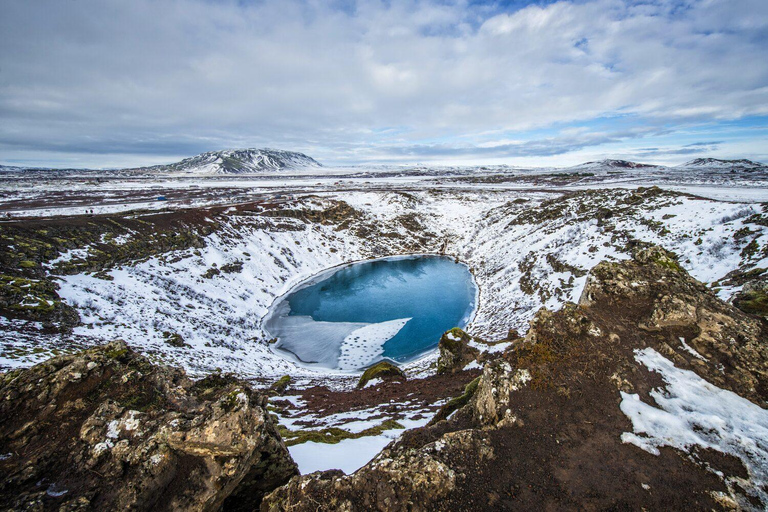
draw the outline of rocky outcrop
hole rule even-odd
[[[408,431],[366,466],[349,476],[333,470],[299,477],[265,497],[261,510],[458,510],[709,509],[763,509],[766,505],[765,494],[760,488],[761,463],[706,444],[689,443],[682,448],[661,443],[657,449],[644,449],[632,443],[633,423],[621,407],[628,399],[656,407],[655,396],[663,397],[670,382],[657,370],[640,363],[638,354],[650,351],[674,363],[674,367],[704,380],[714,398],[719,387],[751,400],[758,411],[768,403],[768,329],[762,319],[749,315],[720,300],[681,269],[674,255],[656,247],[639,249],[634,260],[600,264],[591,271],[580,304],[567,304],[560,312],[539,311],[524,339],[517,339],[499,359],[487,363],[480,378],[465,390],[462,406],[424,428]],[[656,408],[660,419],[672,414]]]
[[[437,373],[450,373],[461,371],[469,363],[476,360],[480,353],[478,349],[469,345],[473,338],[460,328],[453,328],[443,334],[438,344],[439,354],[437,365]]]
[[[733,304],[740,309],[748,313],[753,314],[768,319],[768,277],[761,277],[748,282],[743,286],[742,290],[733,297]]]
[[[235,377],[215,375],[194,383],[181,371],[154,365],[119,341],[73,355],[59,356],[29,369],[13,371],[0,377],[0,472],[3,476],[0,486],[0,502],[10,510],[216,510],[224,506],[229,510],[251,510],[258,507],[262,496],[298,473],[266,410],[266,398]]]

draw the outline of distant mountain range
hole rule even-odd
[[[264,149],[243,149],[212,151],[184,159],[176,163],[137,168],[103,171],[80,169],[58,169],[28,168],[16,166],[0,166],[0,172],[22,174],[35,171],[54,171],[67,174],[80,173],[106,173],[196,175],[252,175],[256,174],[319,169],[323,167],[319,162],[303,153],[266,148]],[[587,162],[566,169],[570,171],[618,171],[680,169],[749,172],[759,170],[768,170],[765,164],[745,159],[729,160],[710,158],[698,158],[674,167],[641,163],[618,159],[609,159]],[[410,170],[411,173],[422,168],[418,167]],[[409,174],[409,171],[400,171],[401,174]],[[432,169],[428,166],[423,169],[428,171]],[[382,172],[387,170],[385,165]]]
[[[768,168],[765,164],[745,159],[733,160],[729,160],[710,158],[698,158],[674,167],[676,169],[701,169],[724,170],[742,170],[747,171]],[[599,170],[621,170],[644,169],[657,169],[672,168],[666,166],[634,162],[625,160],[606,159],[598,161],[588,162],[568,168],[570,170],[582,171]]]
[[[726,160],[711,158],[697,158],[679,166],[680,167],[707,168],[733,168],[750,169],[765,168],[767,165],[760,163],[745,159],[733,160]]]

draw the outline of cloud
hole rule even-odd
[[[506,6],[499,4],[414,0],[321,2],[314,0],[177,0],[163,3],[150,0],[81,0],[77,2],[8,0],[0,4],[0,158],[50,154],[115,154],[169,157],[218,148],[269,145],[306,151],[332,161],[350,161],[381,155],[430,157],[557,154],[643,134],[606,133],[569,141],[566,133],[542,138],[528,132],[581,123],[608,116],[629,116],[643,129],[674,129],[689,123],[768,115],[768,3],[763,0],[657,0],[653,2],[602,0]],[[487,133],[519,134],[520,143],[505,144],[487,140]]]

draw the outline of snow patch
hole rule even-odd
[[[354,370],[362,368],[383,354],[386,341],[396,336],[399,332],[411,318],[404,318],[366,325],[354,331],[344,338],[342,343],[338,366],[342,370]]]
[[[740,486],[761,499],[764,504],[768,504],[768,494],[765,490],[768,482],[768,411],[732,392],[714,386],[691,371],[676,368],[673,363],[654,350],[648,348],[635,351],[635,359],[652,371],[660,373],[667,386],[662,390],[655,390],[649,393],[658,406],[643,403],[637,394],[622,393],[621,410],[632,420],[633,432],[623,432],[621,439],[655,455],[659,455],[659,447],[668,446],[686,451],[695,446],[713,450],[739,458],[749,473],[750,481],[736,479]]]

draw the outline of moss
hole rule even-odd
[[[116,348],[105,352],[105,356],[110,359],[116,360],[120,360],[124,358],[128,353],[128,348]]]
[[[28,260],[22,260],[24,261],[20,261],[18,265],[20,269],[21,268],[27,269],[30,268],[34,268],[38,266],[36,262]]]
[[[446,419],[455,411],[465,406],[475,394],[480,381],[480,375],[467,384],[462,395],[450,399],[438,412],[430,422],[430,424],[434,424],[442,420]]]
[[[289,375],[285,375],[279,379],[274,383],[270,386],[270,390],[278,394],[284,393],[290,384],[292,380]]]
[[[674,254],[667,251],[663,251],[667,254],[657,253],[652,257],[651,262],[658,266],[680,273],[685,271],[679,264]]]
[[[241,388],[236,388],[229,393],[228,393],[221,403],[221,408],[225,411],[229,412],[235,410],[239,408],[240,402],[237,396],[244,392]]]
[[[457,352],[464,343],[468,342],[470,338],[468,334],[460,328],[454,327],[444,333],[440,340],[440,344],[450,351],[453,352]]]
[[[759,245],[757,239],[753,239],[741,252],[741,258],[750,258],[754,256],[759,250]]]
[[[141,389],[130,394],[130,395],[120,402],[120,405],[128,409],[143,412],[157,409],[161,405],[163,401],[161,393],[153,387],[148,389]]]
[[[765,289],[752,289],[738,295],[734,301],[734,305],[743,311],[752,314],[764,317],[768,317],[768,293],[766,293]]]
[[[20,368],[18,369],[11,370],[1,375],[0,385],[4,386],[8,384],[14,380],[23,373],[24,369]]]
[[[233,374],[228,374],[214,373],[194,383],[193,389],[201,399],[210,399],[216,395],[221,390],[239,381]]]
[[[560,357],[551,340],[542,340],[533,344],[527,345],[526,349],[520,350],[518,360],[516,366],[529,369],[531,376],[531,387],[537,389],[545,388],[552,385],[551,378],[551,368],[557,366],[557,361]]]
[[[357,387],[362,388],[370,381],[377,378],[391,378],[405,380],[406,378],[405,374],[396,366],[386,361],[381,361],[370,367],[363,373],[358,382]]]

